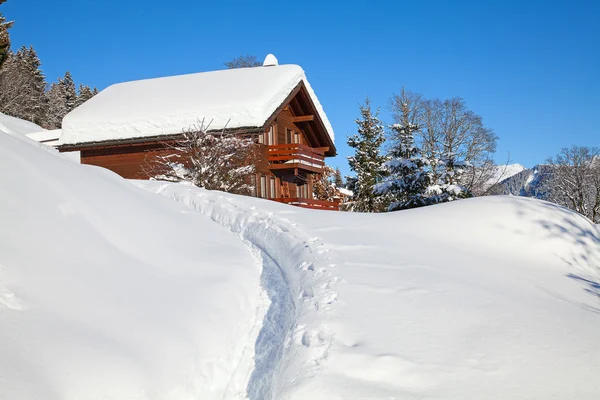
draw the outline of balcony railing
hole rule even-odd
[[[328,210],[332,210],[339,211],[339,201],[327,201],[311,199],[299,198],[276,198],[271,200],[300,207],[313,209]]]
[[[267,157],[270,169],[302,169],[316,173],[322,173],[324,168],[324,151],[302,144],[280,144],[278,145],[269,145],[267,149]]]

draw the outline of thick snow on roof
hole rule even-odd
[[[56,146],[62,133],[62,129],[58,129],[54,130],[45,130],[26,134],[26,136],[41,143],[44,143],[51,146]]]
[[[177,134],[203,120],[210,125],[209,129],[261,127],[298,84],[303,81],[332,140],[334,136],[333,130],[301,67],[294,65],[279,65],[277,66],[232,69],[128,82],[112,85],[67,115],[63,121],[63,133],[59,144],[73,144]]]

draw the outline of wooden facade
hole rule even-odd
[[[317,200],[313,198],[313,180],[316,175],[322,173],[325,165],[325,157],[335,155],[335,147],[302,81],[290,94],[286,100],[267,121],[263,127],[251,129],[244,133],[254,134],[262,156],[258,158],[255,178],[256,196],[296,206],[320,209],[338,209],[338,203]],[[169,155],[170,151],[165,143],[170,138],[160,137],[97,143],[88,143],[76,145],[60,146],[59,151],[81,151],[81,164],[101,166],[111,170],[125,178],[132,179],[148,179],[148,165],[161,156]]]

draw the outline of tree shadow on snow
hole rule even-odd
[[[517,213],[520,218],[527,219],[541,227],[548,234],[543,238],[552,239],[557,238],[568,241],[574,249],[566,259],[564,255],[556,255],[568,265],[573,272],[569,272],[565,276],[583,285],[583,290],[594,297],[600,304],[600,230],[584,217],[566,208],[552,203],[540,201],[523,200],[517,202]],[[548,211],[552,218],[539,219],[539,211],[540,207]],[[600,313],[600,308],[592,307],[586,304],[580,304],[586,309]]]

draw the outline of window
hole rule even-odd
[[[270,177],[270,198],[275,198],[277,197],[276,188],[276,181],[275,177]]]
[[[260,175],[260,197],[262,198],[266,198],[267,196],[266,191],[267,187],[266,180],[266,176],[264,175]]]
[[[296,132],[294,135],[294,143],[299,144],[300,142],[300,134]]]
[[[275,145],[275,129],[274,125],[270,125],[267,137],[267,144],[270,145]]]

